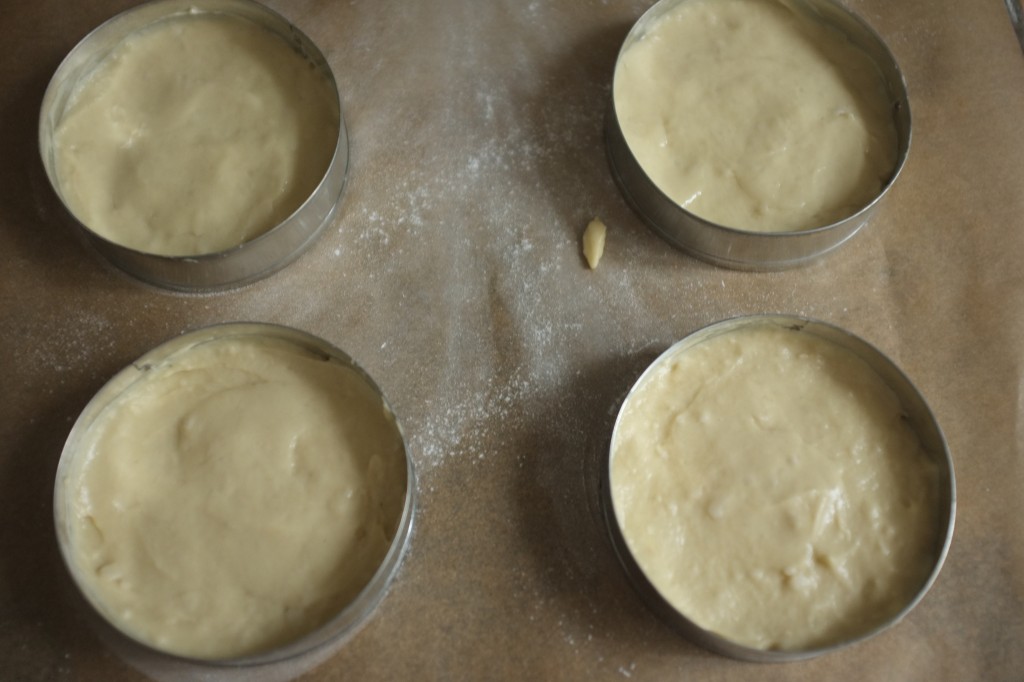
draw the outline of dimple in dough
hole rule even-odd
[[[792,8],[790,3],[772,0],[684,0],[658,20],[621,55],[614,79],[614,107],[626,142],[644,171],[665,194],[690,212],[720,225],[759,232],[794,231],[824,226],[852,215],[871,202],[891,178],[896,163],[897,137],[885,84],[873,60],[838,31]]]
[[[60,193],[77,219],[109,241],[143,252],[171,256],[191,256],[224,251],[258,237],[284,220],[310,196],[329,167],[341,125],[337,97],[325,76],[277,35],[243,18],[201,13],[171,17],[144,28],[122,41],[73,95],[68,108],[55,130],[54,160]]]
[[[737,330],[707,339],[668,359],[637,387],[624,407],[613,443],[610,476],[614,511],[625,540],[645,575],[670,604],[700,626],[742,645],[764,649],[801,650],[835,643],[867,632],[896,615],[922,587],[934,563],[938,520],[937,471],[904,418],[898,398],[868,365],[848,351],[815,336],[766,324]]]
[[[280,340],[236,336],[202,343],[153,368],[99,415],[87,432],[65,481],[67,554],[90,600],[116,625],[139,640],[170,653],[203,659],[234,658],[257,654],[297,639],[332,618],[364,588],[380,565],[395,535],[407,487],[404,446],[393,418],[369,384],[353,370]]]

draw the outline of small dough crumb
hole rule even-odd
[[[596,269],[604,251],[607,227],[599,218],[594,218],[587,226],[582,237],[583,253],[591,270]]]

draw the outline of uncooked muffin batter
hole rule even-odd
[[[804,649],[829,644],[865,633],[898,613],[923,585],[935,559],[938,517],[937,472],[905,420],[899,400],[870,367],[850,352],[812,335],[765,324],[733,331],[705,340],[664,362],[638,386],[623,409],[612,448],[611,483],[615,515],[633,555],[650,581],[673,606],[700,626],[741,644],[762,649]]]
[[[308,633],[339,612],[371,579],[389,548],[403,507],[407,483],[403,443],[393,418],[369,384],[352,370],[282,341],[249,336],[212,340],[179,353],[147,373],[101,413],[86,435],[65,485],[69,555],[91,599],[110,620],[143,642],[172,653],[201,658],[231,658],[262,652]]]
[[[835,30],[775,0],[686,0],[657,20],[642,38],[624,50],[614,80],[615,109],[625,140],[645,172],[664,193],[690,212],[721,225],[753,231],[792,231],[824,226],[852,215],[872,201],[889,180],[896,164],[897,140],[889,99],[878,68],[868,56]]]
[[[109,240],[143,252],[174,256],[191,256],[226,250],[263,234],[295,211],[311,194],[327,170],[337,140],[340,123],[337,97],[326,78],[279,37],[247,20],[213,14],[195,14],[165,19],[141,30],[119,44],[75,94],[55,133],[55,162],[60,190],[73,214],[90,229]]]

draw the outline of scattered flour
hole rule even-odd
[[[456,16],[437,16],[429,7],[409,6],[402,16],[357,16],[373,25],[345,27],[352,40],[344,52],[328,51],[340,86],[351,143],[350,179],[334,225],[298,264],[264,282],[218,299],[208,317],[229,309],[233,319],[276,320],[318,333],[341,346],[383,383],[403,422],[420,470],[425,473],[454,456],[483,461],[499,452],[505,434],[543,416],[530,409],[538,397],[556,393],[579,372],[580,362],[654,353],[699,326],[740,313],[783,311],[835,319],[856,311],[830,283],[836,278],[827,268],[813,266],[795,273],[734,273],[703,265],[675,251],[647,230],[617,194],[604,158],[602,128],[612,64],[578,58],[595,47],[568,26],[569,11],[532,2],[513,11],[505,3],[455,8]],[[54,327],[78,329],[77,338],[19,351],[28,362],[51,362],[55,368],[83,367],[112,343],[109,319],[53,320]],[[599,273],[587,273],[578,251],[577,230],[593,214],[608,216],[609,251]],[[412,40],[420,49],[394,52],[375,50],[367,35],[383,41]],[[499,24],[508,40],[488,42],[465,39],[492,30]],[[641,3],[621,11],[637,15]]]

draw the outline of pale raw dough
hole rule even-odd
[[[694,214],[721,225],[753,231],[790,231],[825,226],[855,213],[873,200],[893,174],[898,146],[890,100],[875,62],[837,31],[792,9],[789,3],[770,0],[685,0],[661,18],[621,55],[614,81],[615,112],[628,146],[652,181],[673,200]]]
[[[591,270],[596,269],[603,255],[606,239],[607,226],[600,219],[594,218],[587,226],[582,237],[583,249],[584,255]]]
[[[148,253],[175,256],[191,256],[226,250],[257,237],[284,220],[310,196],[328,168],[338,136],[340,121],[337,96],[326,78],[276,34],[244,19],[212,14],[190,14],[166,19],[141,30],[121,42],[77,91],[55,132],[55,164],[60,192],[76,217],[93,231],[115,243]]]
[[[281,340],[238,337],[205,342],[148,371],[101,413],[86,435],[65,481],[68,554],[90,598],[115,625],[140,640],[167,652],[204,659],[237,657],[264,652],[313,630],[339,612],[367,584],[390,547],[402,511],[407,482],[403,443],[393,418],[371,386],[353,370]]]
[[[745,328],[708,339],[665,360],[638,386],[624,407],[612,446],[611,485],[615,514],[629,548],[649,580],[670,603],[696,623],[731,640],[754,648],[796,650],[830,644],[871,630],[904,607],[924,583],[935,560],[938,518],[937,470],[904,419],[900,401],[867,364],[848,351],[815,336],[766,324]]]

